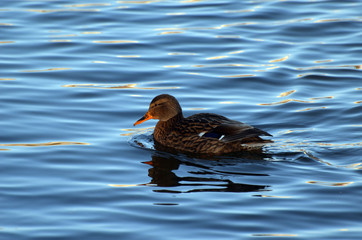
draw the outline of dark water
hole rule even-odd
[[[0,132],[1,185],[0,206],[0,239],[269,239],[362,239],[362,233],[362,156],[362,1],[241,1],[221,0],[109,1],[105,0],[73,1],[21,1],[5,0],[0,3]],[[174,94],[180,101],[186,115],[202,112],[213,112],[260,127],[274,135],[275,143],[266,146],[263,155],[227,157],[210,160],[170,154],[153,150],[150,134],[156,121],[149,121],[135,128],[131,125],[145,113],[152,98],[161,93]]]

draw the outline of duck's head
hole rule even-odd
[[[178,114],[182,113],[182,110],[179,103],[176,98],[170,95],[166,94],[163,94],[156,96],[151,102],[148,110],[144,116],[134,123],[134,126],[139,124],[150,119],[157,119],[161,121],[166,121],[170,119]]]

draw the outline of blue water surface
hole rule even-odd
[[[172,0],[126,1],[104,0],[5,0],[0,3],[0,156],[1,162],[0,239],[141,239],[361,239],[362,233],[361,182],[362,164],[362,2],[358,0],[340,1],[303,1]],[[154,150],[152,136],[155,121],[148,121],[133,128],[133,123],[145,113],[152,98],[161,93],[173,94],[179,100],[186,116],[201,112],[213,112],[253,125],[273,134],[274,143],[268,144],[261,155],[249,154],[204,159]]]

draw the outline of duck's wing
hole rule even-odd
[[[221,141],[226,142],[240,141],[251,138],[255,137],[264,136],[272,136],[272,135],[262,130],[241,122],[236,122],[234,123],[223,123],[218,126],[214,128],[210,131],[204,134],[203,137],[212,137],[217,138]]]
[[[225,143],[230,142],[236,141],[261,140],[258,136],[272,136],[272,135],[262,130],[241,122],[232,120],[220,115],[207,113],[203,113],[201,114],[197,114],[189,117],[188,120],[194,123],[196,123],[197,127],[195,127],[197,134],[202,138],[215,138]]]
[[[202,132],[198,135],[201,137],[210,138],[216,138],[223,142],[243,141],[244,140],[261,136],[272,136],[272,135],[262,130],[244,123],[236,121],[229,120],[225,122],[218,125],[214,127],[208,131]]]

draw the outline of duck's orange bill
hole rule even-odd
[[[146,114],[137,121],[134,123],[134,127],[135,126],[142,123],[142,122],[146,121],[150,119],[152,119],[152,117],[149,113],[148,111]]]

